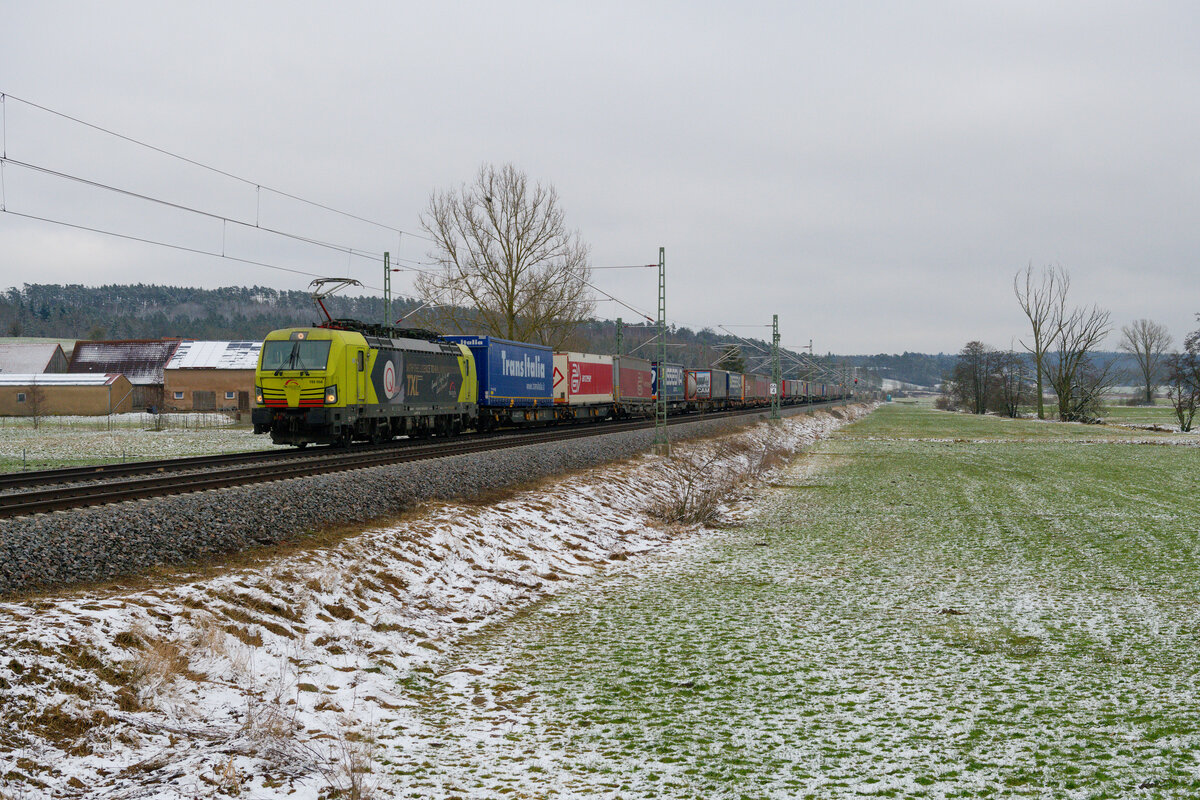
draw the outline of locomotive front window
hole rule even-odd
[[[304,340],[286,341],[266,341],[262,351],[262,369],[278,371],[287,370],[322,371],[326,369],[331,340]]]

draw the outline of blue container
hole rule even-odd
[[[730,372],[727,375],[727,398],[732,401],[740,401],[744,399],[743,391],[745,382],[743,374]]]
[[[468,346],[473,356],[478,378],[478,404],[482,407],[529,407],[552,405],[553,353],[551,348],[539,345],[515,342],[488,336],[451,335],[443,339]]]
[[[652,391],[655,397],[658,397],[661,373],[664,397],[668,400],[683,400],[685,393],[685,375],[682,365],[665,363],[660,370],[659,362],[654,362],[652,376]]]

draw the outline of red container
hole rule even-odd
[[[554,357],[553,393],[555,404],[588,405],[613,402],[613,357],[607,356],[569,352],[555,352]]]
[[[652,372],[651,363],[647,360],[629,356],[617,356],[614,360],[616,361],[619,384],[617,388],[618,399],[622,402],[652,401],[653,397],[652,390]]]

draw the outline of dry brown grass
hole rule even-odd
[[[343,718],[329,757],[320,769],[328,789],[328,797],[340,800],[372,800],[379,795],[378,781],[373,774],[374,765],[378,760],[381,749],[374,730],[358,728],[348,716]]]

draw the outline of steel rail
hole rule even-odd
[[[272,456],[287,455],[293,458],[260,458],[249,463],[225,462],[206,472],[181,472],[174,469],[166,474],[151,472],[150,478],[111,472],[91,473],[90,478],[116,478],[104,482],[27,491],[0,495],[0,519],[141,499],[253,484],[379,466],[541,444],[653,428],[654,420],[639,420],[539,429],[514,435],[512,431],[496,432],[501,435],[469,437],[388,447],[324,448],[305,453],[303,457],[295,458],[297,451],[265,451]],[[669,424],[676,425],[699,421],[768,414],[768,409],[754,408],[700,415],[683,415],[670,418]],[[798,406],[804,410],[828,407],[836,403],[826,403]],[[194,466],[194,459],[173,459],[161,463],[186,462]],[[236,455],[246,456],[263,455],[261,451]]]
[[[329,445],[302,449],[294,447],[272,450],[260,450],[164,459],[109,463],[22,472],[0,473],[0,493],[23,490],[32,487],[88,481],[99,481],[131,476],[195,470],[236,464],[285,460],[315,460],[326,458],[336,447]],[[358,443],[351,449],[355,452],[370,449],[394,449],[427,444],[427,439],[399,439],[380,444]],[[487,434],[464,434],[464,436],[513,435],[512,430]],[[344,448],[336,448],[341,454],[348,451]]]

